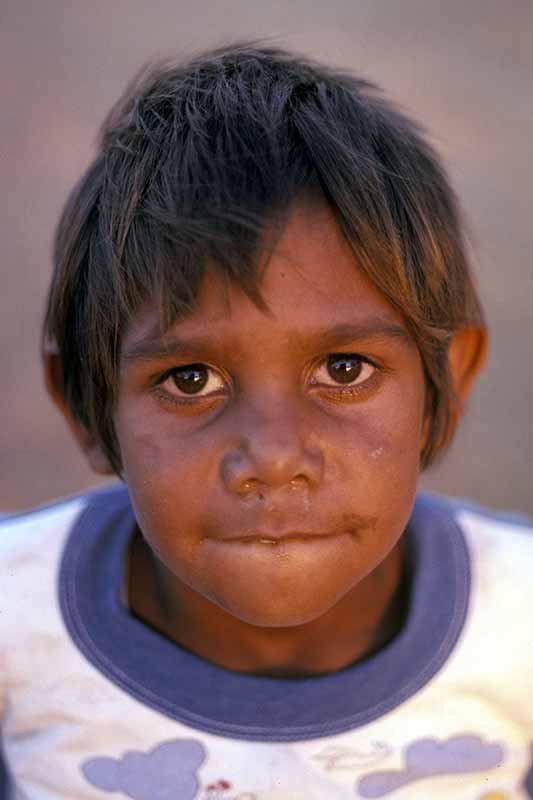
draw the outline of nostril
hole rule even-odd
[[[255,492],[257,499],[262,500],[264,499],[264,496],[260,486],[259,482],[255,480],[246,480],[242,486],[242,491],[247,494],[251,492]]]

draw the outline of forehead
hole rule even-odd
[[[177,321],[166,334],[192,335],[211,334],[221,337],[226,333],[238,334],[242,338],[264,335],[270,338],[274,332],[296,337],[330,325],[355,323],[363,326],[367,321],[404,327],[401,317],[359,268],[353,251],[340,230],[331,211],[325,204],[303,201],[290,210],[281,233],[268,253],[260,280],[260,293],[269,308],[267,312],[258,308],[238,286],[226,280],[215,270],[208,270],[201,284],[197,299],[197,309],[191,314]],[[145,308],[131,323],[124,338],[125,346],[134,344],[140,339],[159,336],[159,320],[155,309]]]

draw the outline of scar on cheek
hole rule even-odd
[[[370,452],[370,458],[375,459],[379,458],[383,453],[385,449],[381,446],[374,449]]]

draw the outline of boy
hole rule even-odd
[[[185,64],[156,66],[136,80],[104,124],[98,155],[74,191],[59,225],[43,341],[46,384],[96,472],[117,474],[123,484],[75,497],[3,523],[1,532],[4,797],[34,799],[123,797],[139,800],[257,800],[334,798],[520,798],[533,796],[530,745],[533,735],[532,635],[525,616],[532,600],[533,540],[524,526],[448,500],[415,496],[418,473],[446,449],[485,353],[485,325],[468,266],[455,200],[438,160],[415,125],[365,82],[275,49],[247,43],[207,53]]]

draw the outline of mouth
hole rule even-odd
[[[376,521],[375,517],[365,517],[351,513],[343,515],[341,519],[334,521],[320,529],[301,529],[297,527],[288,527],[287,520],[284,526],[270,523],[267,528],[265,519],[257,526],[244,524],[238,525],[230,532],[223,532],[217,527],[210,527],[205,533],[204,538],[216,544],[253,545],[261,545],[267,548],[275,548],[284,545],[313,544],[326,546],[334,540],[343,539],[359,540],[364,531],[375,527]]]
[[[236,536],[232,536],[220,540],[229,543],[257,543],[269,546],[275,546],[282,543],[315,541],[319,540],[330,539],[340,535],[337,533],[329,533],[327,534],[321,533],[294,531],[285,532],[281,531],[271,531],[267,532],[255,532],[251,534]]]

